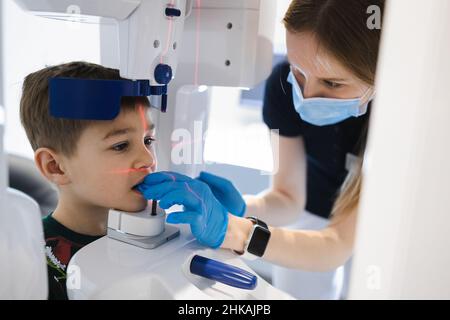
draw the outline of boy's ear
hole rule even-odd
[[[40,148],[35,151],[35,162],[41,174],[51,182],[55,183],[57,185],[64,185],[70,183],[70,180],[65,169],[63,161],[63,157],[51,149],[47,148]]]

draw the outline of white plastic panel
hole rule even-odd
[[[34,200],[19,191],[12,189],[8,189],[5,210],[0,212],[0,299],[46,299],[48,294],[47,273],[47,267],[44,250],[45,244],[40,212],[38,205]]]
[[[450,2],[446,0],[429,1],[425,7],[420,0],[389,0],[383,24],[383,39],[377,83],[377,96],[373,110],[370,135],[364,170],[364,181],[361,208],[358,225],[350,297],[360,299],[450,299],[450,293],[450,195],[450,143],[450,89]]]
[[[4,135],[6,116],[4,106],[4,83],[3,74],[4,76],[3,67],[3,46],[4,48],[3,39],[3,35],[1,31],[3,28],[3,19],[1,19],[3,12],[3,2],[0,2],[0,213],[4,211],[5,196],[6,196],[5,192],[7,184],[7,171],[6,158],[4,150]]]
[[[267,77],[271,71],[273,50],[273,40],[276,5],[274,1],[265,1],[260,1],[260,9],[248,8],[230,8],[228,2],[221,2],[226,8],[211,5],[209,1],[201,1],[201,8],[195,7],[186,21],[182,45],[178,58],[180,67],[177,76],[184,82],[189,84],[219,86],[252,87]]]
[[[149,0],[144,0],[141,4],[131,15],[127,20],[119,22],[120,71],[122,77],[133,79],[149,79],[153,85],[155,68],[159,63],[170,65],[174,76],[176,75],[177,65],[177,49],[180,45],[183,33],[184,23],[184,18],[186,11],[186,0],[173,0],[169,2]],[[170,19],[166,17],[165,13],[168,3],[181,11],[181,16]],[[156,41],[159,46],[154,46]]]
[[[219,0],[207,0],[197,1],[193,0],[193,8],[210,8],[233,9],[251,9],[258,10],[260,6],[260,2],[265,0],[225,0],[227,1]]]
[[[0,213],[5,212],[5,208],[6,196],[5,192],[7,185],[8,178],[7,163],[6,159],[7,159],[6,155],[4,151],[4,132],[5,126],[4,128],[5,112],[3,107],[0,103]]]
[[[97,240],[78,251],[71,260],[68,268],[79,271],[68,277],[67,285],[69,299],[186,299],[194,300],[201,299],[248,299],[252,300],[279,299],[292,299],[291,296],[273,287],[258,275],[257,286],[254,290],[243,290],[201,277],[195,276],[189,272],[190,259],[195,254],[236,266],[254,274],[253,270],[241,259],[229,250],[217,249],[219,250],[207,249],[196,242],[193,238],[188,225],[180,225],[181,235],[154,250],[147,250],[106,237]]]
[[[45,17],[57,19],[65,19],[67,18],[74,19],[73,15],[91,16],[111,18],[122,20],[126,18],[138,7],[142,0],[79,0],[75,1],[71,0],[14,0],[26,11],[30,11],[34,14]]]

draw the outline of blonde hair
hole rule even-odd
[[[367,27],[367,8],[372,5],[377,5],[383,13],[385,0],[293,0],[290,5],[284,17],[283,21],[287,30],[293,33],[299,33],[307,31],[314,33],[322,46],[340,62],[361,80],[370,85],[374,86],[381,34],[381,30],[377,29],[372,30]],[[337,199],[332,210],[332,215],[339,215],[343,213],[349,213],[357,209],[359,201],[362,181],[362,160],[368,128],[366,123],[360,138],[360,159],[350,171],[341,188]]]
[[[350,171],[341,187],[338,197],[334,204],[331,214],[333,216],[339,216],[345,213],[349,213],[358,210],[362,181],[362,159],[359,160]]]

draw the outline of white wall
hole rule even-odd
[[[383,23],[383,37],[377,83],[377,96],[371,117],[370,132],[364,168],[364,180],[352,276],[350,297],[358,299],[450,299],[450,186],[450,143],[450,89],[450,0],[430,0],[425,7],[422,0],[396,0],[389,2]]]
[[[0,2],[0,212],[4,211],[3,205],[5,202],[6,193],[5,192],[7,184],[6,165],[6,158],[3,151],[4,147],[4,126],[6,118],[4,107],[4,92],[2,84],[3,84],[3,35],[1,31],[3,30],[3,21],[2,17],[3,7],[3,2]]]
[[[46,66],[77,60],[84,60],[96,63],[100,62],[99,26],[94,24],[77,24],[64,21],[44,19],[22,11],[12,0],[2,0],[4,5],[3,12],[0,18],[2,22],[4,66],[3,82],[4,101],[7,115],[5,147],[8,152],[19,154],[32,157],[32,151],[20,122],[19,111],[19,104],[23,79],[28,74]]]

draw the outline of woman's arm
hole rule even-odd
[[[274,133],[271,133],[274,139],[279,139],[279,155],[278,160],[279,166],[278,171],[274,174],[271,188],[259,195],[255,196],[245,196],[247,208],[245,216],[257,216],[271,225],[277,226],[290,224],[296,222],[299,216],[304,209],[306,198],[306,160],[303,137],[292,137],[294,138],[280,136]],[[276,157],[278,151],[274,149],[274,157]],[[278,159],[274,159],[275,164]]]
[[[270,227],[271,235],[266,251],[263,257],[266,260],[276,264],[291,268],[312,271],[327,271],[332,270],[346,262],[352,256],[357,215],[356,210],[340,216],[333,217],[328,227],[319,231],[314,231],[292,230],[280,228],[274,228]],[[229,215],[228,231],[221,248],[229,248],[238,251],[243,251],[245,243],[252,227],[252,223],[250,220]]]

